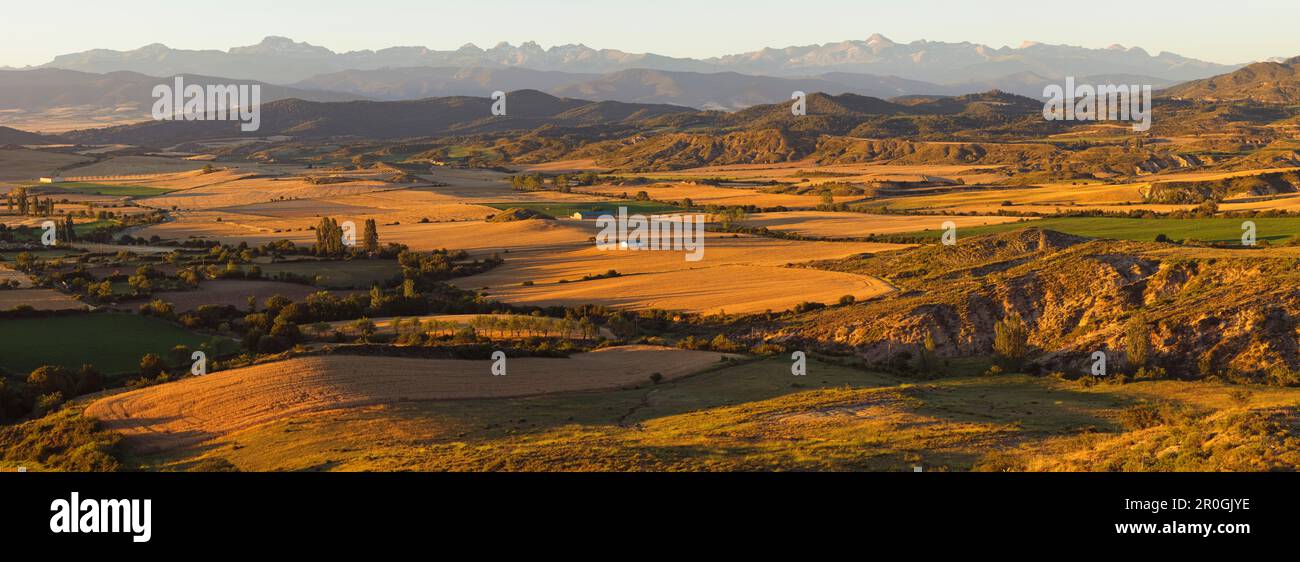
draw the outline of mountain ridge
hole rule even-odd
[[[1210,101],[1228,101],[1247,100],[1259,102],[1289,104],[1300,100],[1300,55],[1278,62],[1269,61],[1254,63],[1230,73],[1193,81],[1167,89],[1163,93],[1166,97]]]
[[[1162,52],[1155,57],[1138,47],[1098,49],[1030,42],[1020,47],[993,47],[968,42],[952,43],[920,40],[899,44],[877,34],[867,39],[777,48],[698,59],[671,57],[650,53],[630,53],[615,49],[594,49],[581,44],[558,45],[545,48],[531,41],[516,46],[503,42],[487,50],[468,44],[449,52],[420,47],[394,47],[338,53],[327,48],[272,35],[256,45],[233,47],[227,50],[179,50],[156,43],[128,51],[97,49],[60,55],[40,67],[99,72],[126,70],[153,75],[195,73],[290,84],[320,74],[352,70],[424,66],[485,67],[511,67],[599,74],[635,68],[690,72],[734,72],[768,76],[802,75],[838,71],[894,76],[906,79],[947,83],[989,79],[1028,70],[1051,78],[1109,73],[1135,74],[1180,81],[1207,77],[1238,68]]]

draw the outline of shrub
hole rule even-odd
[[[99,430],[94,420],[82,417],[74,408],[60,410],[44,417],[15,426],[0,428],[0,459],[16,463],[35,463],[50,469],[81,472],[115,471],[121,469],[121,464],[114,455],[121,438],[117,435]]]
[[[817,310],[826,308],[826,305],[822,303],[812,302],[802,302],[795,306],[793,310],[796,314],[800,314]]]
[[[34,410],[35,415],[39,417],[47,414],[56,410],[64,404],[64,396],[62,392],[57,391],[52,393],[39,396],[36,400]]]
[[[143,378],[151,378],[156,377],[163,373],[166,368],[164,360],[157,354],[150,353],[143,356],[140,362],[140,373]]]
[[[1177,424],[1190,421],[1191,416],[1185,409],[1166,403],[1146,404],[1131,407],[1121,411],[1119,416],[1121,424],[1130,430],[1140,430],[1165,425]]]

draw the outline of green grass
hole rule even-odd
[[[677,212],[682,210],[678,207],[652,202],[628,201],[603,201],[599,202],[517,203],[488,203],[487,206],[502,210],[517,208],[545,213],[553,217],[562,218],[568,217],[578,212],[609,212],[616,215],[619,207],[626,207],[629,214],[647,214]]]
[[[75,224],[74,227],[75,232],[79,235],[84,235],[102,227],[113,227],[118,225],[121,223],[116,220],[95,220],[97,221]]]
[[[111,227],[121,223],[115,220],[97,220],[95,221],[75,224],[74,229],[78,236],[83,236],[101,227]],[[13,238],[17,241],[35,241],[40,239],[44,231],[38,225],[28,230],[26,236],[15,234]],[[63,224],[63,217],[49,217],[49,220],[54,221],[57,227],[61,229]],[[7,258],[10,254],[15,255],[20,252],[5,252]],[[43,252],[32,252],[38,255]],[[69,250],[69,254],[77,252]]]
[[[315,278],[320,277],[319,285],[329,289],[370,288],[372,285],[390,280],[401,274],[400,266],[393,260],[352,260],[350,261],[319,261],[285,262],[269,264],[259,264],[264,276],[273,279],[279,273],[290,273]]]
[[[6,342],[0,354],[0,367],[15,373],[24,374],[43,365],[59,365],[72,369],[88,363],[108,374],[132,373],[138,370],[140,358],[147,353],[164,354],[177,345],[186,345],[194,349],[211,341],[211,337],[195,333],[160,319],[126,314],[85,314],[44,318],[0,320],[0,341]],[[233,340],[222,339],[217,354],[235,351]]]
[[[1242,225],[1245,220],[1252,220],[1257,226],[1257,241],[1283,242],[1300,234],[1300,217],[1239,219],[1235,218],[1173,219],[1157,218],[1153,219],[1096,217],[1064,217],[972,227],[958,228],[958,237],[969,237],[1035,227],[1057,231],[1084,237],[1141,241],[1153,241],[1160,233],[1175,241],[1192,239],[1207,242],[1240,242],[1243,232]],[[902,235],[939,239],[943,231],[938,230],[929,230]]]
[[[67,183],[52,184],[59,189],[88,194],[127,197],[147,197],[159,195],[174,191],[170,189],[140,186],[120,185],[110,185],[82,182],[65,182]]]

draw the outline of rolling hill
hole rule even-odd
[[[363,101],[326,103],[289,99],[263,104],[260,131],[242,134],[236,121],[156,121],[106,128],[70,132],[65,136],[78,142],[91,143],[117,142],[150,146],[168,146],[183,142],[215,138],[285,136],[314,138],[344,136],[384,139],[489,133],[534,129],[545,125],[564,126],[615,125],[691,110],[677,106],[599,102],[560,98],[530,89],[507,94],[507,116],[492,116],[493,99],[483,97],[450,97],[408,101],[381,102]]]
[[[510,91],[530,89],[562,94],[563,86],[597,78],[601,75],[550,71],[538,71],[525,68],[453,67],[406,67],[365,70],[350,70],[313,76],[293,85],[300,88],[345,92],[380,100],[391,101],[453,96],[485,96],[494,91]],[[623,98],[600,98],[622,101],[643,101]]]
[[[173,84],[173,76],[152,76],[133,72],[121,71],[101,74],[55,69],[35,69],[31,70],[0,70],[0,109],[20,109],[24,111],[39,111],[51,108],[73,106],[92,106],[100,108],[127,108],[146,116],[154,100],[152,90],[158,84]],[[291,98],[321,102],[335,102],[366,99],[360,95],[281,86],[258,82],[261,86],[263,102]],[[185,83],[203,85],[236,83],[235,79],[201,75],[185,75]]]
[[[59,142],[62,140],[55,137],[51,137],[7,127],[0,126],[0,145],[13,145],[46,144]]]
[[[1266,103],[1292,104],[1300,100],[1300,57],[1296,57],[1280,62],[1262,62],[1253,64],[1227,74],[1190,82],[1164,90],[1161,95],[1172,98],[1212,101],[1247,100]]]

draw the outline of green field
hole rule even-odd
[[[115,220],[97,220],[95,221],[75,224],[74,228],[78,236],[83,236],[101,227],[111,227],[120,223]],[[43,231],[37,226],[28,230],[26,236],[15,234],[14,239],[18,241],[33,241],[40,240]],[[62,217],[50,217],[50,220],[55,221],[58,227],[62,228],[63,221]],[[21,252],[5,252],[6,258],[10,255],[15,255]],[[32,252],[38,255],[46,254],[47,251]],[[78,251],[66,250],[67,253],[81,253]],[[51,250],[47,252],[59,252],[65,250]]]
[[[59,189],[87,194],[128,197],[148,197],[164,194],[174,190],[153,187],[122,185],[110,185],[82,182],[66,182],[66,183],[53,184]]]
[[[278,273],[290,273],[314,278],[319,277],[318,285],[332,289],[367,289],[376,284],[381,284],[401,274],[401,269],[395,260],[352,260],[350,261],[314,261],[284,262],[268,264],[258,264],[266,278],[274,279]]]
[[[138,370],[140,359],[146,353],[164,354],[177,345],[186,345],[195,350],[213,338],[189,331],[165,321],[149,317],[123,314],[84,314],[44,318],[0,320],[0,341],[5,342],[4,350],[0,352],[0,367],[18,374],[27,373],[43,365],[59,365],[72,369],[88,363],[108,374],[132,373]],[[232,339],[219,340],[218,354],[233,351],[236,347]]]
[[[1300,234],[1300,217],[1260,218],[1246,219],[1228,218],[1180,219],[1153,218],[1065,217],[973,227],[958,228],[958,237],[968,237],[1017,230],[1031,226],[1085,237],[1142,241],[1152,241],[1162,233],[1172,240],[1197,240],[1205,242],[1240,242],[1243,232],[1242,225],[1245,220],[1252,220],[1257,226],[1257,241],[1284,242]],[[928,230],[901,235],[938,239],[943,232],[938,230]]]
[[[674,206],[651,202],[631,201],[601,201],[597,202],[518,203],[488,203],[487,206],[502,210],[516,208],[540,212],[558,218],[568,217],[578,212],[593,212],[606,211],[616,214],[619,207],[626,207],[629,214],[650,214],[678,212],[683,209]]]

